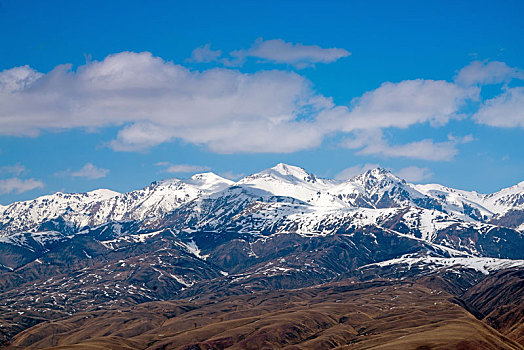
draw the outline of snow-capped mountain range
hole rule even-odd
[[[58,193],[0,207],[0,314],[32,313],[39,319],[53,309],[57,317],[68,316],[78,311],[110,308],[120,305],[134,305],[145,302],[221,294],[241,294],[280,289],[293,289],[349,279],[353,281],[423,279],[445,279],[452,289],[463,292],[486,277],[502,270],[524,269],[524,182],[489,195],[463,191],[439,185],[418,185],[409,183],[384,169],[373,169],[345,181],[322,179],[298,167],[284,164],[278,165],[234,182],[211,173],[197,174],[188,179],[171,179],[155,182],[142,189],[124,193],[103,189],[77,194]],[[32,319],[27,319],[26,326],[33,325]]]
[[[417,185],[409,183],[384,169],[376,168],[345,181],[322,179],[298,167],[280,163],[273,167],[234,182],[212,173],[197,174],[188,179],[172,179],[155,182],[144,188],[126,193],[120,193],[105,189],[73,194],[57,193],[22,202],[16,202],[0,208],[0,236],[27,231],[39,231],[46,222],[59,220],[73,231],[88,227],[95,227],[111,222],[145,221],[158,222],[184,206],[193,211],[191,218],[200,220],[207,203],[211,201],[230,204],[221,208],[221,212],[206,213],[206,223],[227,218],[222,214],[233,209],[232,200],[245,210],[251,211],[250,226],[263,218],[264,226],[274,225],[285,220],[294,223],[302,233],[316,233],[314,226],[332,227],[319,224],[335,217],[346,222],[376,223],[378,219],[391,216],[403,211],[409,216],[418,218],[418,229],[428,233],[441,223],[454,223],[489,224],[490,220],[524,208],[524,181],[514,186],[489,194],[459,190],[435,184]],[[511,222],[509,226],[520,230],[524,229],[523,222]]]

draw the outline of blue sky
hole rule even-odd
[[[171,177],[187,177],[196,172],[211,171],[233,178],[259,171],[280,162],[298,165],[320,176],[345,178],[373,166],[381,165],[414,182],[435,182],[463,189],[491,192],[524,180],[524,33],[522,1],[277,1],[201,2],[139,1],[7,1],[0,1],[0,204],[58,191],[77,192],[103,187],[123,192],[142,187],[154,180]]]

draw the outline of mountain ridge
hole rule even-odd
[[[375,209],[401,207],[417,207],[431,210],[435,209],[468,222],[485,222],[497,215],[501,216],[508,211],[524,209],[524,181],[490,194],[480,194],[476,192],[459,190],[437,184],[415,185],[409,183],[383,168],[372,169],[344,181],[340,181],[320,178],[298,167],[280,163],[275,166],[233,182],[211,172],[196,174],[187,179],[174,178],[156,181],[141,189],[123,193],[102,189],[81,193],[64,194],[59,192],[23,202],[15,202],[0,209],[0,235],[38,229],[40,225],[46,221],[62,218],[78,228],[101,225],[109,222],[120,221],[154,219],[167,214],[181,206],[198,198],[216,194],[235,186],[260,190],[266,192],[266,196],[287,197],[296,199],[310,206],[341,209],[354,208],[364,208]],[[512,227],[520,227],[520,223]]]

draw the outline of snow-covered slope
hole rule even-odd
[[[198,197],[220,191],[230,186],[233,182],[212,173],[204,173],[202,174],[197,174],[188,179],[182,180],[176,179],[172,179],[155,182],[143,189],[130,192],[117,196],[105,201],[91,205],[90,209],[91,215],[89,220],[84,224],[94,226],[113,221],[141,220],[157,218]]]
[[[32,200],[20,202],[16,202],[8,206],[0,215],[0,234],[3,235],[8,232],[17,232],[34,229],[40,224],[48,220],[57,218],[61,216],[68,217],[74,217],[83,214],[87,216],[90,214],[85,212],[86,208],[92,204],[113,198],[120,193],[105,189],[101,189],[83,193],[78,193],[68,194],[59,192],[51,195],[42,196]]]
[[[494,215],[503,213],[509,210],[520,209],[524,208],[524,181],[516,185],[501,190],[492,194],[481,194],[474,191],[467,191],[455,189],[436,184],[419,185],[415,185],[415,188],[426,195],[439,201],[446,212],[455,213],[465,219],[468,217],[478,220],[485,220],[490,218]]]
[[[508,188],[506,188],[492,194],[485,195],[483,199],[482,204],[490,210],[495,213],[500,213],[506,211],[510,209],[524,209],[524,181],[523,181],[513,186]]]
[[[197,174],[188,179],[172,179],[155,182],[142,189],[121,194],[107,190],[99,190],[81,194],[57,194],[40,197],[31,201],[14,203],[0,210],[0,235],[7,235],[18,232],[42,230],[41,225],[53,219],[60,222],[54,226],[45,226],[44,230],[59,230],[59,225],[76,229],[86,226],[94,227],[111,222],[137,221],[143,223],[143,227],[158,227],[170,224],[179,229],[227,229],[242,232],[294,232],[308,234],[325,234],[335,232],[343,227],[361,227],[367,225],[386,225],[408,231],[412,235],[428,241],[434,240],[438,233],[453,225],[464,224],[473,230],[479,223],[489,228],[499,224],[488,225],[488,220],[498,214],[524,207],[524,182],[492,194],[487,195],[454,189],[439,185],[413,185],[382,168],[372,169],[344,182],[319,178],[298,167],[280,163],[275,166],[244,178],[235,183],[212,173]],[[513,214],[511,227],[519,229],[523,224],[517,215]]]
[[[429,256],[421,257],[410,257],[409,255],[398,258],[367,265],[360,267],[359,270],[363,270],[373,267],[388,267],[398,265],[407,265],[408,270],[412,268],[435,270],[438,270],[442,268],[457,268],[456,273],[460,274],[460,269],[462,268],[471,269],[487,275],[492,272],[510,268],[524,268],[524,260],[502,259],[487,257],[459,257],[445,258]]]
[[[380,168],[376,168],[367,171],[360,175],[356,176],[341,184],[333,188],[333,192],[346,203],[354,207],[381,208],[386,208],[402,206],[415,205],[415,201],[422,199],[426,196],[416,190],[414,186],[399,178],[387,170]]]
[[[330,191],[339,183],[334,180],[328,180],[319,178],[312,174],[308,173],[303,169],[298,167],[280,163],[275,166],[258,173],[246,177],[237,182],[236,185],[255,188],[265,191],[271,195],[278,196],[291,197],[315,206],[328,207],[335,207],[342,208],[347,206]]]
[[[162,215],[195,198],[221,190],[230,186],[233,182],[212,173],[196,174],[187,180],[172,179],[155,182],[143,189],[122,194],[109,190],[102,189],[84,193],[68,194],[60,193],[39,197],[33,200],[13,203],[0,213],[0,235],[24,231],[36,231],[41,224],[53,219],[63,219],[64,223],[74,228],[80,228],[86,226],[95,226],[114,221],[141,220]]]

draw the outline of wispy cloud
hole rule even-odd
[[[220,50],[212,50],[210,44],[205,44],[205,45],[195,48],[192,52],[191,59],[189,60],[194,62],[201,63],[207,63],[217,61],[220,56],[222,55],[222,51]]]
[[[347,180],[353,177],[363,173],[367,171],[368,170],[373,169],[379,167],[379,164],[375,164],[368,163],[364,164],[359,164],[346,168],[334,176],[338,180]]]
[[[237,180],[247,175],[244,173],[237,173],[230,170],[231,171],[227,171],[219,173],[219,175],[227,179],[233,180]]]
[[[41,181],[34,179],[22,179],[15,177],[5,179],[0,179],[0,194],[21,193],[33,190],[39,188],[41,188],[45,185]]]
[[[430,169],[425,167],[423,168],[415,166],[408,166],[410,167],[403,168],[395,172],[396,175],[405,180],[411,182],[419,182],[430,179],[433,175]]]
[[[13,165],[9,165],[1,166],[0,169],[0,174],[13,174],[17,176],[21,175],[21,174],[26,172],[27,170],[24,166],[19,163],[17,163]]]
[[[56,173],[54,175],[59,176],[80,177],[90,179],[97,179],[106,177],[109,174],[110,170],[98,167],[91,163],[86,163],[83,167],[78,170],[74,171],[70,170],[70,169]]]
[[[207,171],[211,170],[211,168],[207,166],[196,165],[182,164],[172,164],[168,162],[159,162],[155,164],[155,166],[164,167],[163,172],[172,173],[193,173],[198,172]]]
[[[448,141],[436,142],[431,139],[426,139],[399,145],[391,144],[384,137],[381,131],[377,130],[373,130],[364,132],[355,133],[355,137],[345,140],[343,145],[349,148],[359,150],[355,153],[362,155],[375,155],[387,158],[390,157],[399,157],[432,161],[451,161],[458,152],[456,145],[470,142],[474,140],[473,135],[467,135],[463,137],[448,135]]]
[[[287,42],[281,39],[265,40],[259,37],[249,49],[245,50],[239,50],[231,52],[230,55],[235,58],[237,62],[241,63],[248,57],[252,57],[275,63],[280,63],[289,64],[299,68],[311,67],[317,63],[330,63],[336,61],[341,58],[351,55],[347,50],[339,48],[325,48],[315,45],[306,45],[299,43],[295,43]]]
[[[515,78],[520,79],[524,79],[524,71],[518,68],[508,66],[506,63],[497,61],[473,61],[467,66],[461,69],[458,73],[455,80],[458,84],[465,85],[473,85],[477,84],[481,85],[502,83],[506,83]]]

